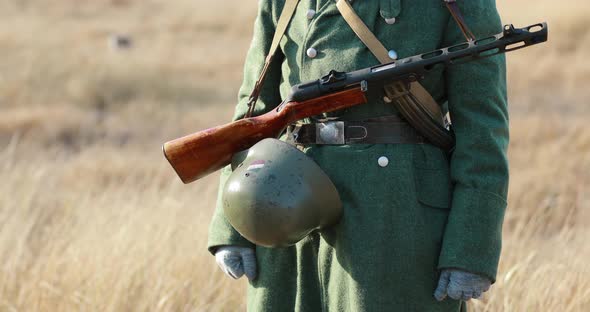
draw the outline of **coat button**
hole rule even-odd
[[[392,25],[396,23],[396,18],[394,17],[392,18],[385,18],[385,22],[390,25]]]
[[[318,52],[317,51],[317,50],[313,48],[309,48],[306,53],[309,58],[314,58],[316,57]]]
[[[307,16],[308,20],[309,20],[313,19],[316,13],[316,11],[312,9],[311,9],[307,11]]]
[[[383,168],[387,167],[389,164],[389,159],[387,157],[383,156],[378,159],[378,165]]]
[[[388,52],[388,56],[393,60],[397,60],[398,59],[398,55],[396,51],[395,50],[391,50]]]

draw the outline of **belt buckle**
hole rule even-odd
[[[328,122],[324,122],[316,123],[316,144],[327,145],[341,145],[345,144],[345,137],[344,130],[345,126],[343,121],[330,121]]]

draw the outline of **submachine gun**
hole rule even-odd
[[[302,119],[366,103],[367,99],[365,95],[368,88],[379,87],[394,81],[412,82],[421,80],[436,66],[450,66],[480,59],[534,45],[547,41],[548,30],[546,22],[518,29],[511,25],[506,25],[502,33],[482,39],[471,41],[423,54],[400,59],[390,63],[346,73],[334,71],[319,79],[294,86],[288,97],[272,111],[262,115],[243,119],[205,130],[163,144],[164,155],[184,183],[190,183],[222,168],[230,163],[233,155],[249,148],[264,138],[277,138],[291,124]]]

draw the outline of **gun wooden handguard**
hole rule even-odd
[[[356,87],[351,89],[301,102],[287,102],[267,113],[256,117],[242,119],[228,124],[208,129],[177,139],[168,142],[163,145],[164,155],[184,183],[190,183],[222,168],[230,163],[232,156],[236,153],[247,149],[263,139],[267,138],[278,137],[290,123],[316,115],[366,103],[366,97],[361,87]]]

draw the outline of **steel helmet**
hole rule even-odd
[[[225,216],[235,229],[244,237],[255,244],[267,247],[283,247],[293,245],[315,230],[320,230],[338,222],[342,214],[342,204],[336,188],[329,178],[314,161],[292,145],[276,139],[264,139],[246,151],[235,155],[232,164],[233,170],[225,185],[222,195],[222,199]]]

